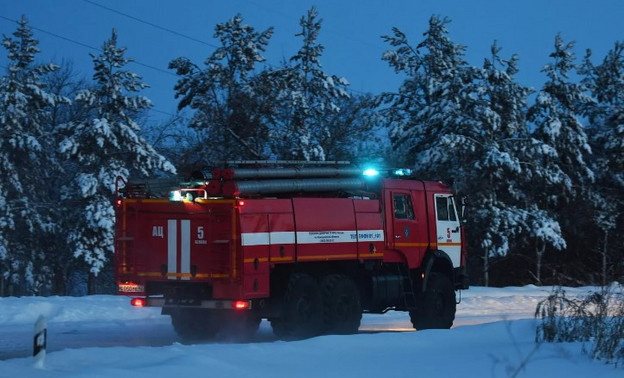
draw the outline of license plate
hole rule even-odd
[[[125,284],[118,284],[119,292],[124,292],[131,293],[144,292],[145,290],[144,286],[143,285],[139,285],[133,284],[135,285]]]

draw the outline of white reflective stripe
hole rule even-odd
[[[270,244],[276,245],[277,244],[294,244],[295,242],[295,233],[291,231],[288,231],[284,232],[272,232],[269,234]]]
[[[269,245],[269,233],[263,232],[258,233],[241,233],[241,240],[242,246],[268,245]]]
[[[174,273],[168,276],[169,279],[176,279],[175,274],[177,271],[177,224],[176,220],[169,219],[167,224],[168,234],[167,238],[168,242],[168,273]]]
[[[347,231],[301,231],[296,233],[298,244],[305,244],[330,243],[343,243],[377,241],[384,241],[384,235],[383,230],[361,230],[357,233],[352,229]],[[275,245],[282,244],[295,244],[295,232],[287,231],[275,232],[241,233],[241,242],[243,246]]]
[[[190,274],[190,220],[181,220],[181,266],[182,280],[190,280],[189,276],[184,274]]]
[[[295,240],[295,233],[291,231],[286,231],[282,232],[274,232],[242,233],[241,238],[242,246],[270,245],[283,244],[294,244]]]

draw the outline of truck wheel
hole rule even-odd
[[[255,334],[259,327],[261,320],[261,318],[255,314],[249,311],[244,312],[237,312],[225,314],[224,313],[223,324],[224,329],[228,336],[238,340],[243,340],[251,338]]]
[[[323,319],[326,332],[332,334],[350,334],[357,333],[361,322],[362,312],[359,290],[351,278],[337,274],[326,276],[321,283],[321,289],[323,294],[324,310],[324,315]]]
[[[290,340],[294,340],[312,337],[320,334],[322,323],[322,298],[319,286],[314,278],[306,274],[293,274],[290,279],[285,295],[283,304],[281,317],[271,319],[271,325],[276,336],[281,339]]]
[[[428,280],[426,291],[418,309],[410,311],[410,319],[414,328],[418,330],[427,329],[448,329],[452,326],[455,316],[456,306],[454,289],[451,282],[447,276],[439,273],[431,273]]]
[[[217,314],[210,310],[192,309],[182,309],[171,313],[172,320],[172,324],[177,334],[182,338],[188,340],[200,340],[213,338],[219,330],[220,323]]]

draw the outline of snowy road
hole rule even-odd
[[[69,348],[128,346],[164,346],[184,342],[176,334],[171,326],[169,315],[160,317],[126,321],[102,321],[98,322],[84,321],[51,323],[48,327],[48,353]],[[31,356],[32,352],[32,346],[33,324],[22,324],[0,328],[0,359],[6,359]],[[407,313],[392,312],[385,315],[364,315],[360,333],[390,332],[414,332]],[[258,332],[248,343],[270,342],[278,340],[274,337],[268,321],[262,321]],[[457,325],[462,321],[458,318]],[[223,340],[218,340],[214,342],[223,342]]]
[[[0,378],[82,378],[86,377],[113,378],[147,378],[195,376],[273,378],[277,377],[306,378],[355,376],[362,378],[385,376],[392,377],[447,377],[460,375],[465,378],[502,377],[530,377],[565,376],[569,378],[582,378],[593,376],[622,378],[622,368],[591,360],[582,352],[583,344],[577,343],[535,344],[535,305],[550,293],[550,288],[526,287],[517,288],[473,288],[463,293],[463,302],[459,305],[454,330],[413,331],[406,313],[392,312],[382,315],[364,315],[359,335],[345,336],[327,335],[299,341],[285,342],[276,340],[267,321],[263,322],[254,340],[244,343],[221,340],[198,344],[184,344],[174,333],[167,316],[161,316],[156,308],[132,308],[126,298],[111,296],[29,298],[0,298]],[[48,354],[42,367],[34,364],[30,357],[33,325],[40,314],[48,318]],[[567,289],[569,295],[586,294],[589,288]]]
[[[52,323],[48,324],[48,352],[72,348],[124,346],[165,346],[179,341],[170,324],[169,318],[163,317],[163,319],[154,319],[136,320],[121,322],[110,321],[106,322],[98,322],[84,321]],[[33,324],[24,324],[0,328],[0,359],[23,357],[32,355]]]
[[[161,316],[158,309],[137,309],[129,307],[129,302],[123,298],[108,296],[95,296],[83,300],[85,308],[94,307],[82,314],[70,309],[79,305],[80,298],[59,298],[62,302],[55,305],[53,299],[46,303],[45,298],[20,298],[32,311],[49,312],[48,339],[48,351],[52,352],[70,348],[131,346],[165,346],[184,342],[174,333],[169,316]],[[489,323],[504,320],[531,319],[537,302],[549,293],[549,288],[526,287],[522,288],[489,289],[479,288],[462,292],[462,302],[459,306],[454,327]],[[32,352],[32,335],[35,316],[31,317],[32,322],[26,322],[27,316],[2,324],[2,318],[0,314],[0,360],[30,356]],[[407,313],[401,312],[390,312],[383,315],[364,314],[359,333],[394,332],[414,332]],[[263,321],[257,334],[249,343],[271,342],[276,340],[267,321]],[[100,313],[101,319],[97,315],[98,299],[104,300],[102,306],[112,303],[123,308],[119,310],[119,315]],[[6,301],[20,302],[18,298],[10,298]],[[82,319],[94,315],[94,319]],[[133,315],[128,319],[128,312]]]

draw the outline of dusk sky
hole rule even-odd
[[[268,63],[275,66],[295,53],[302,42],[295,34],[300,30],[299,19],[312,5],[316,6],[323,21],[320,42],[326,47],[322,61],[327,73],[345,77],[351,84],[350,89],[356,93],[366,92],[377,93],[396,90],[402,79],[380,57],[387,47],[380,35],[389,34],[394,25],[407,34],[414,45],[421,41],[429,18],[434,14],[451,18],[449,29],[452,41],[467,46],[466,58],[471,65],[481,65],[495,39],[503,49],[502,56],[506,58],[516,52],[520,58],[520,82],[539,89],[544,77],[539,71],[549,60],[548,55],[553,49],[555,35],[560,31],[565,41],[576,41],[577,60],[582,58],[586,48],[592,48],[596,62],[619,40],[624,40],[624,0],[471,0],[420,0],[416,1],[342,0],[293,1],[289,0],[242,0],[230,1],[192,0],[179,2],[150,0],[18,0],[0,0],[0,33],[8,36],[17,28],[13,21],[26,14],[40,44],[40,60],[72,61],[76,71],[87,77],[92,76],[92,63],[88,54],[110,37],[112,28],[117,28],[119,35],[119,45],[128,48],[126,56],[139,62],[127,68],[141,75],[151,88],[142,93],[154,102],[155,118],[167,117],[163,113],[174,113],[176,106],[173,89],[177,77],[167,67],[169,61],[180,56],[188,57],[195,63],[202,63],[218,43],[213,37],[215,25],[240,13],[246,22],[259,30],[274,26],[276,31],[265,54]],[[0,70],[8,64],[4,50],[0,57]]]

